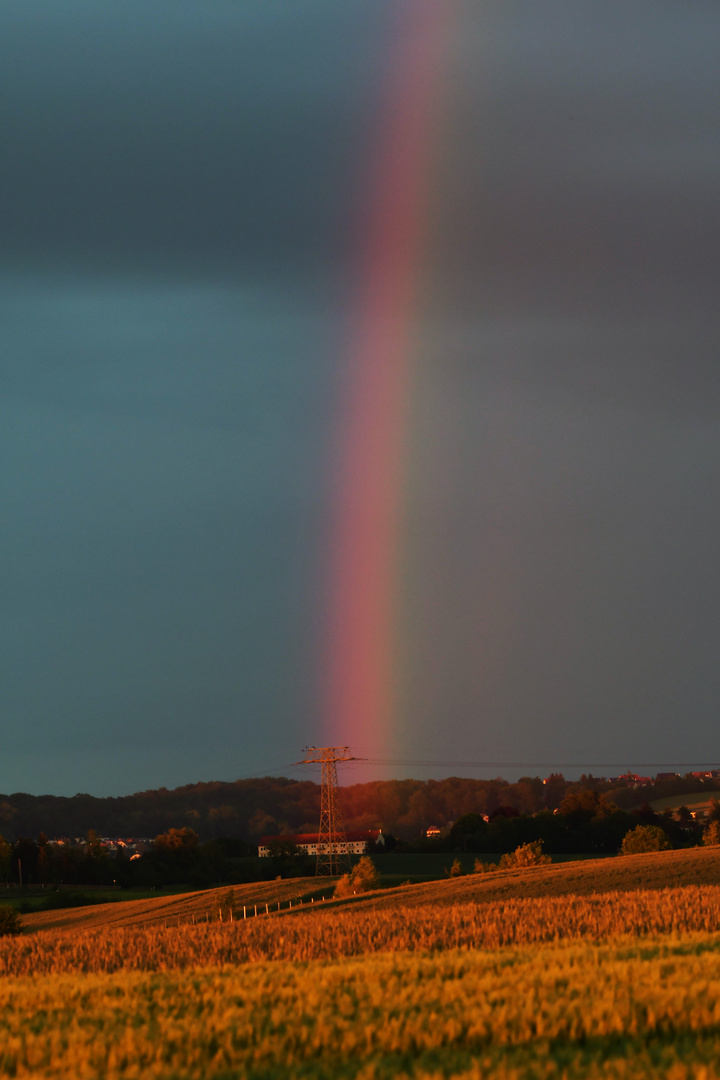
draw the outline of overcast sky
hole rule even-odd
[[[333,438],[367,157],[407,5],[438,0],[0,0],[0,238],[0,440],[2,745],[0,791],[112,794],[283,770],[316,737],[322,677],[321,606],[333,496]],[[537,763],[537,769],[487,767],[486,775],[542,771],[540,763],[701,763],[718,759],[720,511],[716,491],[720,462],[719,251],[720,10],[715,2],[450,0],[433,147],[431,191],[412,377],[407,478],[403,499],[400,746],[406,759]],[[463,768],[364,768],[348,776],[463,774]]]

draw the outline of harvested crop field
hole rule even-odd
[[[462,1080],[720,1080],[720,891],[717,849],[698,849],[481,875],[379,891],[347,900],[298,904],[318,887],[315,878],[237,887],[234,908],[294,901],[292,910],[219,922],[216,902],[222,890],[26,916],[26,933],[0,942],[0,1077],[102,1080]],[[648,888],[620,888],[639,879],[651,883]],[[42,928],[42,919],[58,920],[60,926]]]
[[[220,888],[178,894],[162,895],[150,899],[121,901],[76,908],[36,912],[23,916],[23,925],[26,931],[102,927],[191,925],[215,917],[214,910],[218,898],[227,894],[228,886]],[[258,912],[264,912],[266,905],[276,908],[279,903],[282,909],[332,896],[334,885],[328,882],[318,884],[318,879],[313,877],[254,883],[232,887],[235,904],[241,909],[244,905],[252,915],[257,904]]]
[[[641,889],[658,889],[682,885],[720,885],[720,847],[699,847],[684,850],[666,851],[593,860],[583,860],[528,868],[467,875],[452,879],[404,886],[402,892],[402,906],[430,903],[437,904],[454,903],[467,900],[479,903],[493,903],[501,898],[522,897],[580,895]],[[396,903],[397,889],[354,899],[364,905],[383,906]]]
[[[435,952],[451,949],[491,949],[513,945],[529,946],[568,939],[598,942],[621,936],[639,937],[673,933],[720,933],[720,886],[688,886],[675,889],[564,897],[511,898],[492,904],[459,903],[438,908],[432,905],[387,908],[335,907],[299,910],[287,915],[193,925],[144,927],[137,925],[58,932],[52,930],[0,940],[0,974],[14,976],[45,973],[106,972],[129,970],[163,970],[252,963],[258,961],[333,960],[339,957],[412,950]]]
[[[269,963],[175,971],[49,976],[4,980],[0,987],[0,1075],[19,1077],[179,1080],[247,1078],[251,1080],[410,1078],[578,1078],[717,1078],[720,1074],[720,945],[717,935],[695,935],[593,946],[583,942],[534,948],[383,954],[328,961]]]
[[[407,907],[464,903],[495,903],[502,899],[545,896],[590,895],[598,893],[665,888],[684,885],[720,885],[720,846],[558,864],[472,875],[372,892],[332,903],[333,907],[355,905],[365,908]],[[228,892],[226,888],[66,910],[33,913],[23,917],[23,924],[27,931],[58,928],[74,929],[107,926],[148,926],[188,924],[210,918],[218,895]],[[236,908],[246,907],[251,915],[257,903],[260,914],[269,908],[318,902],[332,894],[334,882],[312,878],[244,884],[233,888]]]

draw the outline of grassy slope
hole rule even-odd
[[[398,903],[407,906],[464,902],[490,903],[501,899],[575,894],[582,895],[643,889],[656,889],[683,885],[720,884],[720,847],[707,847],[550,865],[527,869],[500,871],[479,875],[473,874],[449,880],[404,886],[396,890],[376,892],[353,898],[343,903],[360,903],[364,906],[384,907]]]
[[[307,910],[326,910],[358,904],[365,908],[451,904],[461,902],[489,903],[510,898],[593,894],[641,889],[657,889],[682,885],[720,884],[720,846],[558,864],[522,870],[499,871],[377,891],[341,901],[330,901]],[[67,910],[36,913],[25,916],[22,922],[27,930],[89,928],[107,926],[148,926],[202,921],[211,911],[217,896],[227,889],[213,890]],[[261,882],[233,887],[236,905],[271,905],[312,895],[331,894],[331,882],[320,883],[314,877],[270,882]]]
[[[657,812],[661,812],[667,808],[676,809],[682,806],[686,806],[690,811],[701,810],[708,810],[710,806],[710,801],[719,797],[720,793],[713,791],[699,791],[701,792],[691,793],[684,795],[675,795],[653,800],[649,805]]]
[[[217,898],[228,892],[228,886],[216,889],[156,896],[151,899],[122,901],[70,909],[31,913],[22,917],[23,926],[28,930],[51,929],[85,929],[106,926],[150,926],[203,921],[208,915],[212,918],[212,910]],[[332,895],[333,885],[327,881],[323,883],[314,878],[295,878],[278,881],[266,881],[234,886],[233,891],[236,905],[252,908],[281,903],[287,905],[288,900],[295,902],[302,897],[308,901],[312,895],[319,899],[323,892],[328,896]]]

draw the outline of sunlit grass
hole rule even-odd
[[[458,1078],[464,1080],[615,1080],[720,1080],[720,886],[693,886],[590,896],[537,897],[476,904],[375,908],[329,906],[230,922],[40,932],[0,942],[0,1076],[127,1080],[369,1080]]]
[[[0,986],[0,1076],[134,1077],[328,1077],[458,1076],[543,1077],[548,1076],[699,1077],[698,1066],[705,1064],[707,1077],[718,1076],[714,1062],[720,1060],[720,940],[717,935],[696,935],[600,945],[573,943],[483,951],[453,950],[435,954],[398,952],[328,961],[253,964],[242,967],[84,975],[65,974],[6,980]]]
[[[570,939],[598,941],[623,934],[638,936],[669,933],[720,932],[720,886],[690,886],[681,888],[585,896],[546,897],[500,900],[493,904],[460,903],[456,905],[382,908],[342,907],[262,916],[245,920],[179,925],[40,932],[14,939],[0,939],[0,974],[11,975],[70,972],[110,972],[125,969],[151,970],[245,963],[266,960],[316,960],[392,951],[468,948],[494,949],[508,945],[528,945]]]

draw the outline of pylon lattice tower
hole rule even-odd
[[[352,866],[338,794],[337,762],[359,760],[349,754],[348,746],[337,747],[306,747],[304,752],[306,756],[302,763],[318,763],[322,765],[321,806],[316,862],[316,876],[332,876],[351,871]]]

